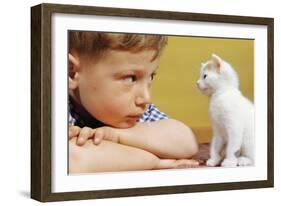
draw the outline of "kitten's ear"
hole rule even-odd
[[[222,59],[218,56],[216,54],[212,54],[212,58],[211,58],[213,63],[214,63],[215,66],[217,70],[217,72],[220,72],[222,61]]]

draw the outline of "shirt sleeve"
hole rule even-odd
[[[151,103],[148,107],[146,111],[144,113],[140,118],[138,121],[141,122],[150,122],[166,119],[168,119],[168,116],[164,113],[160,111],[159,110],[155,105]]]
[[[76,119],[72,116],[70,112],[69,113],[68,120],[68,124],[71,125],[75,125]]]

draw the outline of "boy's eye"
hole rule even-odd
[[[204,74],[203,78],[204,80],[207,76],[208,75]]]
[[[156,74],[157,73],[153,73],[152,75],[151,73],[150,80],[152,81],[154,78]]]
[[[126,82],[135,82],[137,79],[138,78],[134,75],[128,75],[130,76],[125,76],[124,79]]]

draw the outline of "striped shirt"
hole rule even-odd
[[[168,116],[164,113],[158,110],[158,109],[155,105],[151,103],[151,105],[150,103],[147,109],[144,113],[140,118],[138,121],[141,122],[150,122],[166,119],[168,119]]]

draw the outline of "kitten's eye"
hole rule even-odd
[[[203,79],[206,79],[207,75],[205,74],[204,73]]]

